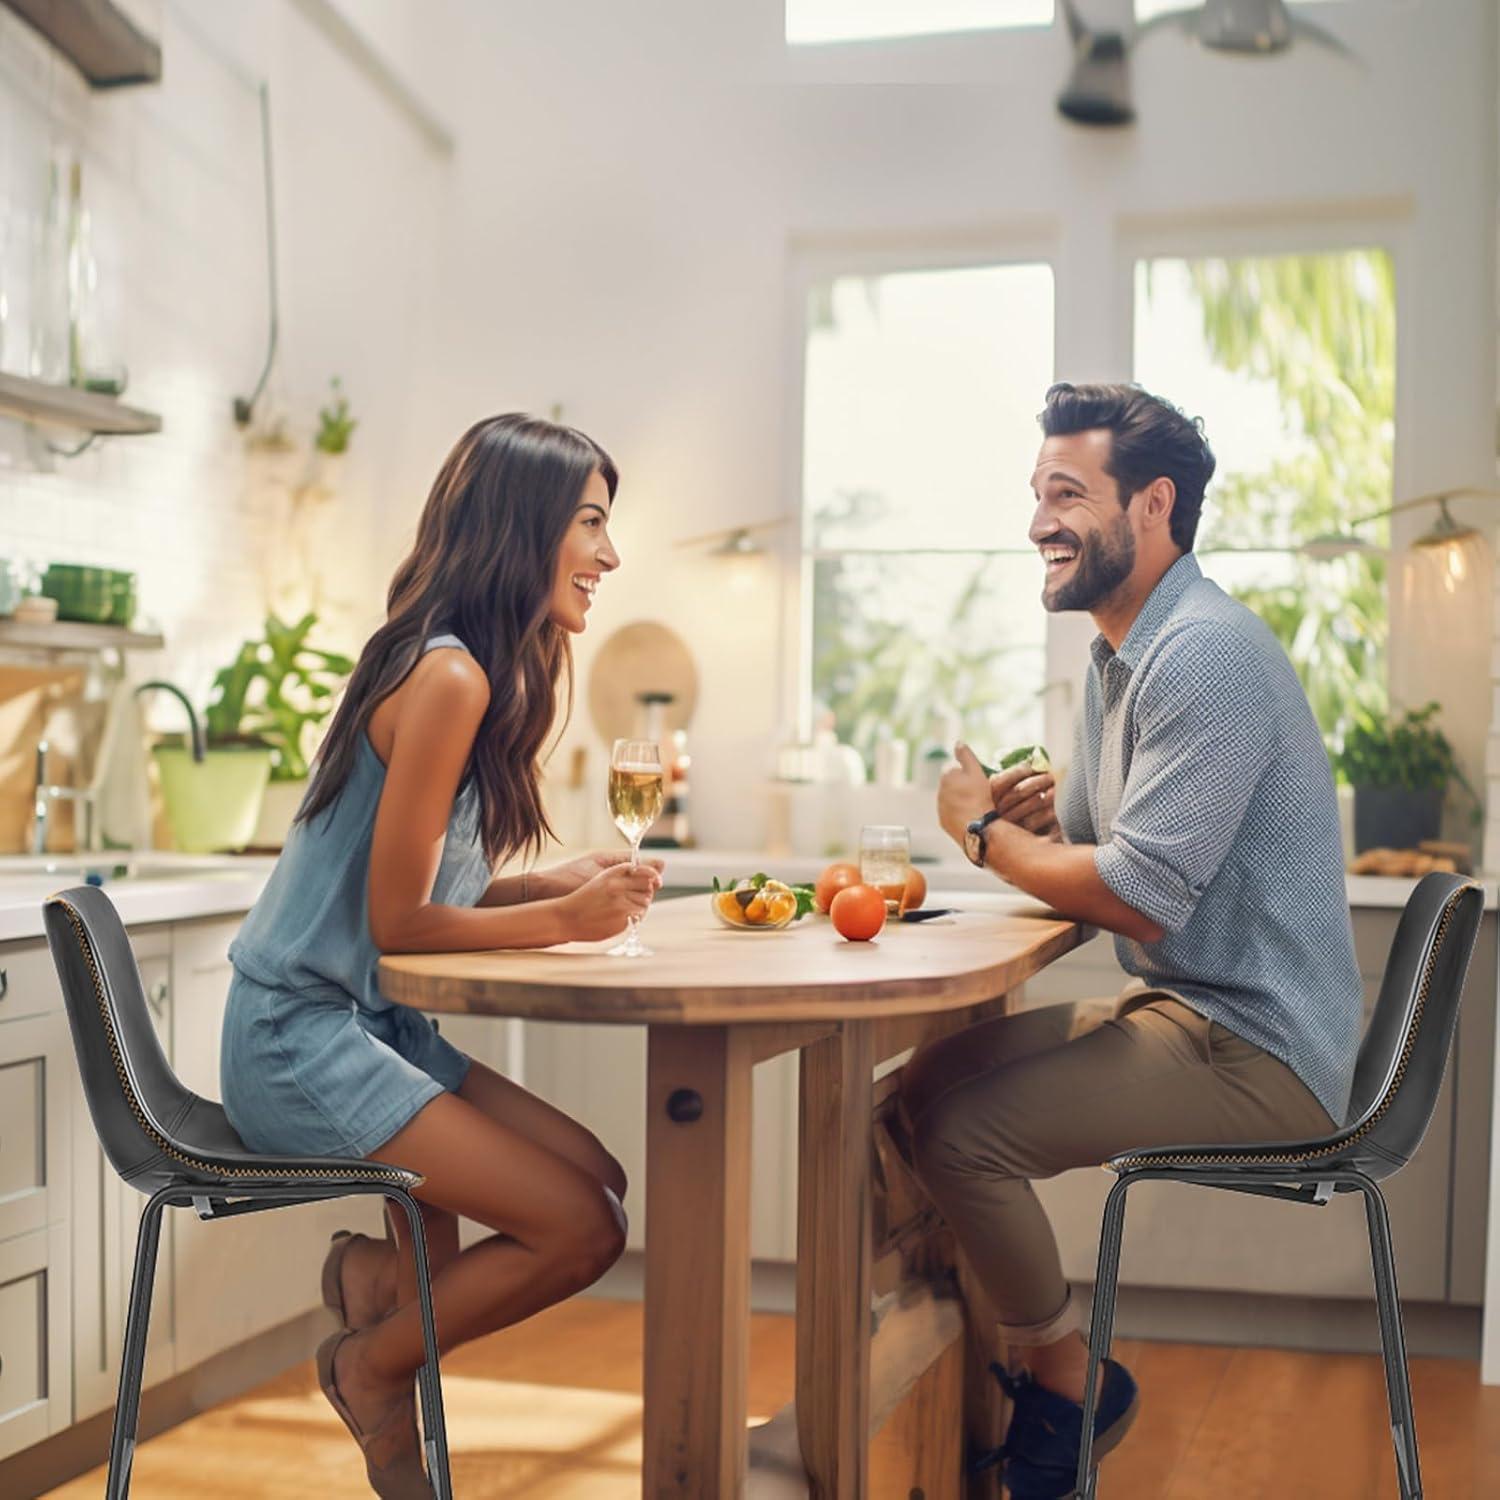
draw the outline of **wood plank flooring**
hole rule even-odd
[[[1376,1358],[1122,1341],[1116,1351],[1142,1385],[1142,1412],[1130,1436],[1101,1469],[1100,1500],[1384,1500],[1397,1494],[1381,1367]],[[443,1366],[456,1495],[462,1500],[617,1500],[639,1494],[641,1325],[639,1304],[579,1298],[450,1355]],[[144,1444],[136,1458],[133,1491],[144,1500],[268,1500],[315,1495],[335,1500],[369,1495],[357,1449],[323,1399],[310,1363]],[[1500,1389],[1480,1386],[1476,1362],[1418,1358],[1411,1363],[1427,1500],[1473,1500],[1500,1495]],[[764,1420],[791,1398],[794,1386],[795,1327],[788,1317],[762,1315],[752,1321],[749,1403],[753,1421]],[[49,1493],[53,1500],[95,1500],[104,1487],[102,1468]],[[881,1497],[877,1444],[872,1500]]]

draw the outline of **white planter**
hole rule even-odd
[[[257,824],[250,842],[252,847],[267,849],[282,847],[308,786],[306,778],[294,781],[270,781],[266,787]]]

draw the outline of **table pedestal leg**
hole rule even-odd
[[[870,1022],[843,1022],[836,1033],[802,1049],[800,1082],[796,1409],[801,1448],[814,1500],[862,1500],[866,1493],[870,1390],[871,1273],[871,1130],[874,1047]]]
[[[643,1495],[649,1500],[679,1497],[683,1500],[730,1500],[743,1494],[746,1466],[746,1388],[748,1372],[751,1061],[742,1038],[726,1027],[651,1026],[648,1043]]]

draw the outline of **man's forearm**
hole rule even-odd
[[[1059,843],[1040,837],[1004,820],[992,821],[987,833],[986,864],[995,873],[1064,916],[1144,942],[1156,942],[1164,935],[1162,928],[1135,908],[1122,901],[1098,874],[1094,861],[1095,845]]]

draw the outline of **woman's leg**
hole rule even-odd
[[[623,1202],[627,1187],[626,1172],[587,1128],[478,1060],[472,1060],[457,1096],[500,1124],[589,1173]],[[415,1266],[405,1216],[387,1208],[388,1237],[383,1241],[362,1241],[350,1246],[343,1260],[346,1304],[353,1324],[372,1322],[416,1297]],[[431,1203],[421,1203],[430,1265],[433,1276],[459,1252],[458,1216]],[[372,1154],[384,1160],[384,1147]]]
[[[616,1195],[596,1176],[485,1113],[461,1096],[445,1093],[431,1100],[401,1131],[370,1154],[373,1158],[423,1173],[425,1180],[415,1194],[420,1201],[488,1225],[496,1233],[456,1254],[431,1279],[440,1347],[445,1350],[515,1322],[592,1284],[618,1257],[624,1245],[625,1217]],[[334,1380],[359,1423],[368,1430],[397,1402],[410,1401],[412,1377],[424,1358],[422,1330],[413,1291],[387,1318],[347,1338],[338,1348]]]

